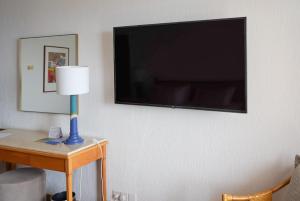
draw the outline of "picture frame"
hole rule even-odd
[[[44,58],[43,79],[43,91],[44,93],[51,92],[56,92],[56,77],[55,70],[56,72],[56,67],[61,66],[68,66],[69,64],[69,47],[47,46],[45,44],[44,49]]]
[[[20,85],[20,90],[18,96],[18,110],[24,112],[34,112],[56,114],[63,114],[70,115],[70,98],[67,96],[61,96],[53,92],[44,92],[44,83],[45,47],[43,46],[65,47],[69,48],[68,65],[71,66],[78,66],[78,42],[79,38],[78,34],[72,34],[52,35],[27,37],[19,38],[18,41],[18,73],[20,77],[19,83]]]

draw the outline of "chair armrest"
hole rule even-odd
[[[236,196],[225,194],[222,195],[223,201],[271,201],[272,199],[272,191],[267,191],[265,192],[264,192],[252,195],[240,196]]]
[[[272,194],[278,191],[284,187],[288,184],[289,184],[291,178],[289,178],[285,180],[269,190],[259,193],[254,194],[252,195],[240,196],[236,196],[227,194],[223,194],[222,196],[222,200],[225,201],[271,201],[272,199]]]

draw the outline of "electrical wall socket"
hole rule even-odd
[[[122,192],[112,191],[112,196],[111,201],[137,201],[137,197],[136,194],[131,194]]]
[[[129,200],[130,201],[137,201],[138,199],[137,198],[137,194],[128,194]]]

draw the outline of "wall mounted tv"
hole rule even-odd
[[[155,106],[162,106],[176,108],[188,108],[247,113],[246,62],[246,17],[236,18],[196,21],[119,27],[114,27],[115,92],[115,103]]]

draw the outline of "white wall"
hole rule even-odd
[[[68,116],[48,114],[17,112],[17,99],[18,83],[16,54],[17,50],[17,37],[72,33],[79,33],[79,59],[81,65],[89,65],[91,69],[91,92],[81,97],[80,106],[80,129],[83,134],[102,136],[109,139],[108,160],[109,191],[113,190],[136,193],[140,201],[213,201],[220,200],[221,192],[246,193],[264,189],[287,176],[291,172],[294,155],[300,151],[300,86],[299,82],[300,74],[300,33],[299,18],[300,0],[163,0],[42,0],[0,0],[0,126],[47,130],[52,125],[61,125],[66,132],[68,128]],[[248,114],[241,114],[192,110],[120,105],[113,104],[113,65],[112,26],[220,18],[237,16],[248,16],[248,96],[249,110]],[[91,165],[83,169],[83,201],[96,201],[95,174],[95,165]],[[59,190],[65,185],[62,174],[50,173],[48,189],[52,192]],[[78,191],[78,172],[75,176],[76,187]]]

